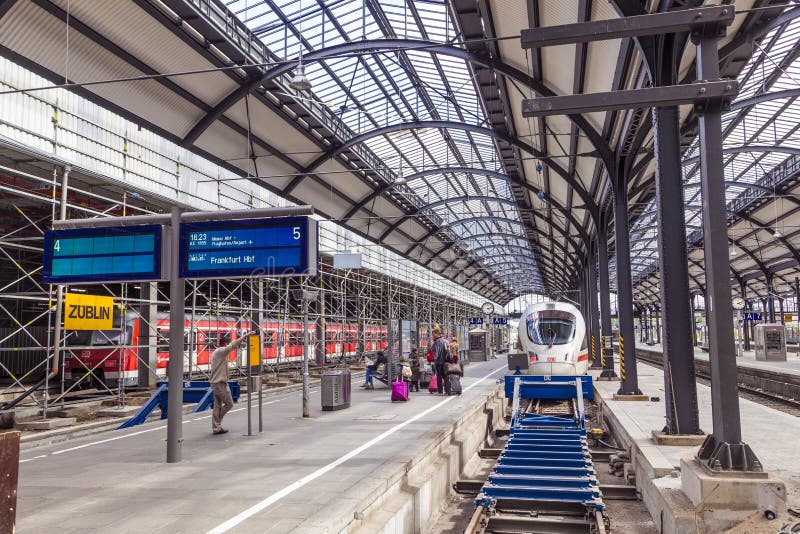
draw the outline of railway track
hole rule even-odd
[[[796,416],[800,416],[800,386],[800,376],[763,369],[738,366],[737,371],[737,378],[740,395],[744,398]],[[636,348],[637,359],[659,368],[663,368],[662,352]],[[696,375],[702,383],[709,384],[711,379],[709,362],[702,359],[695,358],[695,367]]]

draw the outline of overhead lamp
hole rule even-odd
[[[394,186],[406,185],[407,181],[405,177],[401,175],[396,178],[393,183]]]
[[[307,77],[305,71],[303,63],[301,58],[298,64],[295,74],[288,85],[293,89],[297,91],[308,91],[311,87],[311,83]]]
[[[736,246],[733,244],[732,243],[730,250],[730,256],[733,257],[737,255],[738,254],[738,250]]]
[[[777,239],[784,237],[777,227],[774,230],[773,237]]]

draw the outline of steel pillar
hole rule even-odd
[[[617,377],[614,367],[613,349],[611,349],[612,329],[610,305],[610,295],[608,261],[608,252],[606,216],[602,216],[598,230],[597,251],[599,266],[599,281],[601,324],[601,339],[602,361],[603,370],[600,376],[602,378],[613,379]]]
[[[636,343],[633,324],[633,303],[628,220],[627,191],[627,180],[621,172],[616,177],[614,192],[615,245],[616,255],[617,290],[617,302],[619,325],[619,338],[620,372],[621,383],[618,391],[618,395],[642,395],[638,385],[638,378],[636,360]]]
[[[142,325],[140,329],[139,339],[134,341],[138,345],[137,354],[138,358],[137,367],[138,386],[149,388],[155,387],[157,360],[157,308],[156,303],[158,296],[156,282],[141,282],[139,312],[142,319]]]
[[[722,146],[723,139],[721,122],[722,106],[711,102],[696,111],[700,112],[699,127],[702,208],[707,294],[707,313],[709,329],[709,360],[711,379],[713,434],[708,436],[696,455],[702,464],[714,471],[762,471],[762,466],[748,445],[742,442],[733,328],[732,294],[730,283],[730,262],[728,246],[726,203]],[[719,79],[719,59],[716,35],[701,35],[694,37],[697,45],[697,78],[705,80]]]
[[[692,347],[697,347],[697,327],[695,303],[695,295],[690,293],[689,304],[690,302],[691,322],[691,328],[692,326],[691,335]]]
[[[779,311],[780,323],[785,325],[784,305],[783,298],[778,298]]]
[[[771,274],[766,277],[767,292],[766,299],[766,303],[768,314],[768,320],[771,324],[776,322],[775,315],[775,311],[773,287],[773,278]]]
[[[326,321],[325,317],[326,309],[326,300],[327,292],[320,286],[317,304],[317,319],[315,322],[315,332],[314,355],[315,365],[321,369],[326,363],[326,341],[325,337],[326,329]]]
[[[176,463],[181,461],[183,400],[182,389],[183,385],[185,290],[184,281],[179,272],[179,262],[174,257],[170,263],[169,273],[170,291],[170,326],[169,355],[167,372],[168,382],[167,456],[167,463]],[[180,243],[181,208],[173,207],[171,211],[171,228],[173,243]]]
[[[590,346],[591,367],[595,369],[602,368],[602,351],[600,343],[599,313],[598,308],[598,293],[597,280],[598,276],[596,260],[596,250],[592,250],[590,254],[588,269],[588,293],[589,309],[588,320],[590,336],[589,338]]]
[[[656,160],[656,203],[657,207],[661,308],[663,312],[664,335],[662,342],[659,327],[658,311],[656,311],[656,334],[662,344],[665,392],[666,425],[664,432],[670,434],[700,434],[694,355],[692,342],[693,318],[689,301],[689,281],[679,129],[680,123],[678,106],[656,108],[652,111]]]

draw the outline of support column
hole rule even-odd
[[[184,353],[185,286],[184,279],[180,277],[178,262],[177,258],[173,258],[170,267],[170,324],[169,355],[167,371],[168,383],[167,457],[167,463],[176,463],[181,461],[182,453],[182,444],[183,388]],[[181,209],[173,206],[171,214],[171,228],[173,243],[179,243],[179,233],[181,214]]]
[[[776,322],[775,311],[773,285],[773,276],[768,274],[766,278],[767,292],[766,298],[766,302],[768,314],[768,320],[771,324]]]
[[[693,346],[693,316],[688,297],[690,293],[684,207],[679,129],[679,110],[677,106],[655,108],[653,113],[656,159],[656,202],[657,208],[661,307],[663,314],[664,333],[662,346],[665,387],[666,434],[700,434]],[[658,311],[656,311],[656,337],[662,342],[659,326]]]
[[[691,326],[692,328],[691,333],[692,347],[697,347],[697,331],[695,301],[695,295],[690,293],[690,297],[689,302],[690,302],[691,322]]]
[[[762,466],[748,445],[742,442],[733,328],[732,294],[730,283],[730,262],[728,245],[726,203],[722,147],[721,106],[710,103],[699,110],[702,212],[707,290],[707,314],[709,326],[709,360],[711,379],[713,434],[709,435],[697,454],[699,460],[713,471],[762,471]],[[701,80],[719,80],[719,60],[716,36],[700,36],[697,49],[697,78]]]
[[[743,335],[744,347],[744,351],[748,351],[751,350],[750,321],[744,318],[742,327]],[[750,308],[749,302],[746,298],[746,283],[740,283],[740,289],[743,300],[744,298],[745,305],[744,310],[741,311],[746,318],[746,313]]]
[[[613,350],[609,348],[611,346],[612,332],[608,262],[608,253],[606,216],[602,216],[598,230],[597,249],[599,268],[598,270],[599,276],[601,326],[602,362],[603,370],[599,378],[612,379],[616,379],[617,375],[614,369],[614,365]]]
[[[617,395],[642,395],[638,385],[638,379],[636,359],[636,343],[633,325],[633,304],[628,221],[627,192],[627,179],[619,173],[616,180],[614,204],[617,286],[617,302],[619,325],[620,374],[621,382]]]
[[[591,368],[598,369],[602,368],[602,357],[600,341],[597,277],[596,250],[590,252],[588,271],[588,293],[589,311],[588,320],[590,336],[589,338],[590,346]]]
[[[157,355],[157,282],[142,282],[139,297],[143,302],[139,305],[139,313],[141,317],[139,337],[135,342],[138,346],[137,377],[137,383],[139,387],[151,388],[155,386],[156,379]]]
[[[662,344],[661,329],[661,312],[659,308],[656,308],[655,311],[656,325],[655,323],[656,344]]]
[[[779,309],[779,313],[780,323],[785,325],[785,321],[784,306],[783,298],[779,298],[778,301]]]
[[[326,300],[327,292],[322,288],[320,283],[319,296],[317,303],[317,319],[315,322],[315,336],[314,351],[315,363],[320,370],[325,365],[326,349],[326,341],[325,337],[326,325],[325,315],[326,311]]]

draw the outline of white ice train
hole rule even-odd
[[[528,375],[582,375],[586,373],[589,365],[588,348],[586,340],[586,327],[581,312],[573,305],[561,302],[540,302],[532,305],[525,310],[521,316],[518,328],[519,342],[529,361]]]

